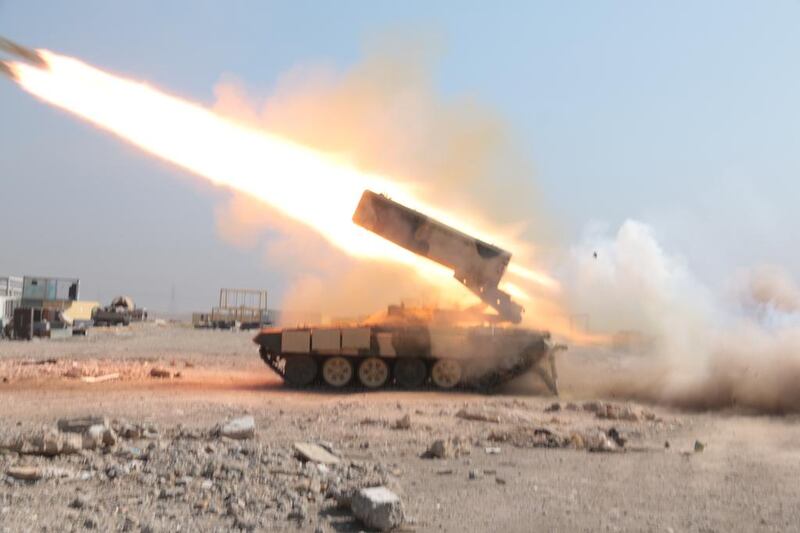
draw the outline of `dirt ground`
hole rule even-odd
[[[493,396],[474,393],[390,390],[372,393],[289,390],[259,359],[250,333],[193,330],[184,326],[145,324],[126,328],[96,329],[83,339],[0,343],[0,531],[64,531],[92,529],[103,531],[224,531],[235,529],[274,531],[357,531],[365,528],[346,506],[347,495],[361,487],[382,484],[399,494],[405,507],[404,531],[783,531],[800,529],[800,427],[796,416],[772,417],[725,413],[692,413],[582,396],[580,383],[598,362],[579,352],[562,354],[562,398],[520,394],[520,386]],[[115,441],[74,452],[41,453],[24,444],[66,417],[103,415],[114,430]],[[297,442],[320,443],[340,457],[340,463],[326,466],[300,460],[292,447]],[[241,440],[218,436],[219,425],[245,414],[255,417],[255,437]],[[425,458],[425,451],[440,438],[448,451],[445,458]],[[118,379],[93,383],[81,379],[119,373]],[[39,480],[18,479],[23,465]],[[169,378],[152,377],[153,368],[175,375]]]

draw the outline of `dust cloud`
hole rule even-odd
[[[573,248],[564,286],[569,293],[571,308],[585,309],[596,322],[593,326],[608,331],[619,331],[616,345],[593,349],[579,348],[572,361],[566,360],[567,375],[573,377],[572,393],[578,395],[594,394],[660,403],[688,409],[736,409],[770,413],[794,412],[800,410],[800,303],[800,291],[788,273],[776,266],[760,266],[733,274],[732,281],[716,292],[699,282],[681,257],[667,252],[659,245],[652,228],[639,222],[626,221],[612,238],[599,231],[589,231],[582,244]],[[581,372],[594,367],[602,369],[589,380]]]

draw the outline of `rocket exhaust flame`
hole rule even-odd
[[[452,271],[382,238],[353,223],[351,219],[364,189],[379,191],[402,203],[487,242],[497,242],[494,238],[415,198],[408,187],[382,176],[361,171],[334,157],[270,133],[235,122],[194,103],[168,94],[146,84],[110,74],[75,59],[44,50],[29,50],[2,39],[0,47],[25,60],[0,64],[24,90],[45,102],[69,112],[131,143],[148,153],[178,166],[219,186],[245,193],[317,232],[333,245],[351,256],[406,265],[422,278],[448,291],[447,297],[464,305],[472,305],[481,301],[452,278]],[[545,274],[511,264],[508,273],[514,277],[513,291],[518,299],[530,301],[526,290],[558,290],[558,283]],[[536,318],[536,325],[569,334],[571,328],[561,327],[529,307],[528,318]],[[504,248],[518,249],[515,243],[498,242]],[[541,308],[552,311],[552,303]]]

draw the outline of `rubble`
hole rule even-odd
[[[611,438],[618,447],[623,448],[627,442],[629,440],[621,434],[616,428],[612,427],[606,432],[609,438]]]
[[[423,458],[438,459],[445,459],[458,457],[462,455],[467,455],[470,453],[464,441],[457,437],[453,438],[447,439],[439,439],[433,442],[422,456]]]
[[[544,412],[557,412],[561,410],[561,404],[557,402],[555,402],[550,405],[544,409]]]
[[[161,367],[153,367],[150,371],[150,376],[155,378],[164,379],[171,379],[173,376],[173,372],[169,370],[165,369]]]
[[[612,403],[608,403],[597,401],[585,402],[582,407],[584,411],[591,412],[595,414],[597,418],[601,419],[616,420],[635,422],[642,420],[653,421],[657,419],[655,413],[641,408],[636,408],[629,405],[623,405]]]
[[[298,456],[307,461],[323,464],[338,464],[340,459],[321,446],[311,443],[296,442],[293,446]]]
[[[588,412],[597,413],[601,411],[601,410],[605,410],[605,404],[602,402],[594,400],[596,401],[590,401],[584,402],[581,406],[583,410]]]
[[[404,519],[404,510],[402,502],[396,494],[384,486],[360,489],[352,498],[351,504],[352,514],[368,527],[382,531],[389,531],[401,525]]]
[[[83,449],[92,450],[102,447],[103,443],[103,439],[106,429],[103,425],[91,425],[82,435],[83,440],[82,445]]]
[[[62,418],[57,421],[57,427],[59,431],[69,433],[85,433],[90,427],[98,425],[104,427],[109,427],[109,422],[107,418],[103,416],[84,416],[86,417],[68,418]]]
[[[501,416],[498,412],[482,408],[479,409],[464,407],[457,412],[455,416],[462,419],[473,421],[478,421],[494,423],[499,423],[503,420]]]
[[[219,428],[219,432],[220,436],[238,440],[249,439],[255,437],[255,421],[253,416],[248,415],[243,417],[237,418],[229,421]]]
[[[17,480],[32,481],[36,481],[42,479],[42,472],[38,468],[30,466],[15,466],[17,467],[12,467],[7,470],[7,475]]]
[[[392,426],[393,429],[406,430],[411,428],[411,418],[409,414],[407,414],[402,417],[396,420]]]
[[[616,444],[604,431],[597,431],[589,434],[584,437],[586,445],[586,449],[591,452],[611,452],[619,450]]]
[[[77,435],[61,433],[51,428],[45,428],[39,431],[35,431],[28,435],[17,435],[10,438],[0,444],[0,450],[5,450],[28,455],[40,455],[52,457],[61,454],[71,454],[76,453],[82,449],[81,435]]]
[[[606,438],[591,444],[594,450],[623,451],[641,438],[648,445],[678,438],[666,425],[633,424],[596,418],[594,413],[575,411],[562,399],[559,413],[542,414],[554,400],[511,396],[483,397],[458,394],[432,398],[393,392],[364,399],[361,395],[299,398],[295,392],[254,402],[250,388],[239,402],[231,390],[207,400],[192,387],[197,402],[190,402],[148,377],[153,366],[183,370],[183,360],[167,350],[143,354],[121,374],[125,384],[114,401],[90,393],[97,390],[77,383],[61,388],[82,393],[79,399],[47,414],[55,399],[47,397],[38,410],[5,413],[0,442],[18,432],[28,455],[0,452],[0,484],[6,484],[6,500],[0,494],[0,514],[12,530],[25,529],[23,505],[40,514],[35,526],[49,530],[80,529],[89,517],[95,530],[160,531],[177,527],[198,531],[243,529],[313,531],[320,523],[326,531],[371,529],[357,520],[355,510],[361,490],[382,486],[397,496],[409,512],[420,513],[419,523],[402,522],[402,530],[450,530],[459,518],[460,502],[477,508],[465,517],[504,513],[506,508],[484,509],[479,502],[511,502],[511,494],[526,498],[553,518],[557,503],[579,512],[570,490],[577,488],[588,513],[598,509],[581,481],[557,480],[561,462],[575,472],[580,466],[610,460],[621,468],[648,462],[646,454],[584,457],[592,432],[606,431]],[[249,412],[260,417],[252,438],[238,439],[223,435],[223,427]],[[34,469],[39,481],[21,481],[6,472],[20,464]],[[40,371],[52,366],[57,380],[71,359],[62,357],[57,365],[25,366],[19,371]],[[110,362],[100,373],[93,362],[79,362],[87,375],[103,375],[120,366]],[[52,416],[53,428],[34,441],[42,416]],[[213,385],[219,379],[207,368],[197,370],[198,383],[208,375]],[[514,447],[559,447],[559,451],[520,451]],[[436,461],[421,461],[417,456],[428,448]],[[676,448],[691,450],[692,440],[683,440]],[[17,367],[0,361],[0,370],[13,367],[15,380]],[[51,453],[47,458],[29,455],[32,451]],[[235,368],[245,380],[250,368]],[[539,476],[539,468],[548,469],[548,480]],[[316,453],[333,455],[330,463]],[[84,433],[92,444],[83,448]],[[156,402],[150,401],[151,391],[157,391]],[[112,391],[113,382],[99,387]],[[579,473],[593,480],[594,472]],[[329,439],[338,450],[319,439]],[[408,496],[398,487],[401,479]],[[50,504],[53,513],[41,512]],[[560,422],[547,422],[555,414]],[[64,450],[78,451],[69,457]],[[173,357],[177,367],[168,366]]]
[[[494,431],[489,434],[488,439],[493,442],[507,442],[512,444],[517,447],[526,448],[559,448],[569,446],[569,439],[561,436],[546,428],[536,427],[531,428],[525,427],[520,427],[507,431]]]
[[[70,502],[69,507],[71,508],[80,510],[85,508],[91,502],[91,498],[88,494],[80,493]]]
[[[84,376],[80,378],[82,382],[89,383],[100,383],[113,380],[119,379],[120,374],[116,372],[99,376]]]

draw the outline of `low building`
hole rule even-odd
[[[23,278],[16,276],[8,276],[4,277],[0,277],[0,334],[2,330],[13,318],[14,309],[20,304],[23,288]]]

